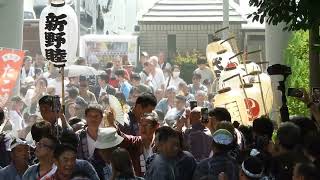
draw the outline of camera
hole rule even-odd
[[[209,114],[208,108],[201,108],[201,123],[205,124],[209,122],[209,118],[208,120],[209,116],[208,118]]]
[[[281,75],[288,76],[292,74],[291,67],[284,65],[279,64],[275,64],[273,65],[268,67],[267,71],[269,75]]]
[[[320,101],[320,88],[318,87],[313,87],[312,90],[312,94],[313,102],[315,103],[319,103]]]
[[[197,101],[191,101],[189,102],[190,106],[191,111],[192,110],[196,107],[197,107]]]
[[[52,104],[53,102],[52,107],[52,112],[60,112],[61,108],[60,97],[56,95],[57,96],[52,96]]]
[[[288,88],[288,96],[292,97],[301,98],[302,98],[304,94],[303,91],[299,90],[301,89],[295,88]]]

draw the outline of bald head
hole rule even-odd
[[[201,119],[201,107],[196,107],[191,111],[190,116],[190,121],[191,125],[197,124],[200,123]]]
[[[158,63],[161,64],[163,64],[165,61],[165,56],[163,52],[160,52],[159,55]]]

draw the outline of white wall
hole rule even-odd
[[[137,0],[113,0],[113,3],[112,8],[110,12],[104,15],[105,24],[105,28],[104,32],[109,31],[109,34],[123,34],[130,33],[134,32],[134,26],[137,25],[137,20],[136,18],[138,10],[138,6]]]
[[[111,11],[104,15],[105,24],[105,28],[104,32],[108,31],[110,35],[111,34],[116,34],[120,33],[121,28],[125,26],[124,21],[124,15],[125,7],[124,9],[125,0],[113,0]]]

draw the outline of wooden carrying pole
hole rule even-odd
[[[62,88],[61,96],[62,94],[61,101],[62,101],[61,104],[63,112],[64,114],[65,112],[65,92],[64,77],[65,79],[64,75],[65,77],[64,71],[64,67],[66,66],[62,66],[61,69],[61,87],[62,85],[61,90]]]
[[[260,76],[260,73],[257,73],[258,79],[259,83],[258,81],[259,84],[261,95],[262,100],[263,104],[263,106],[265,114],[267,114],[266,106],[265,101],[263,90]]]
[[[266,105],[264,95],[261,81],[260,74],[262,72],[258,71],[254,71],[256,72],[253,72],[249,74],[245,75],[246,76],[251,76],[249,75],[257,76],[258,78],[258,82],[254,82],[254,83],[258,83],[259,85],[261,97],[262,101],[265,114],[267,114]]]
[[[220,29],[219,28],[216,32],[215,30],[215,34],[217,34],[225,30],[229,29],[229,26],[225,27],[224,27]]]

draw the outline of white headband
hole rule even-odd
[[[241,167],[243,172],[245,172],[243,173],[249,177],[254,178],[261,178],[263,174],[263,169],[262,172],[259,174],[254,174],[249,171],[246,169],[245,170],[244,163],[242,163]]]

